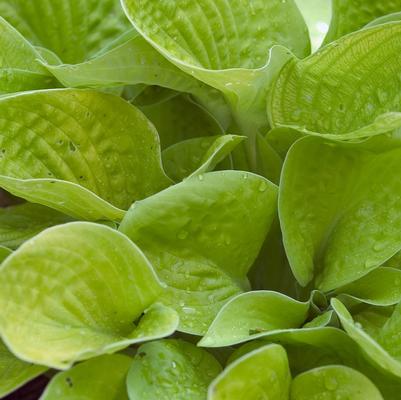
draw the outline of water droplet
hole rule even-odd
[[[364,265],[366,269],[369,269],[375,267],[377,263],[376,260],[370,259],[368,259],[366,260]]]
[[[199,174],[201,175],[198,175],[198,179],[201,181],[203,181],[204,177],[203,174]]]
[[[171,364],[172,368],[174,368],[174,370],[177,366],[176,362],[174,361],[172,361]]]
[[[258,190],[261,192],[262,192],[266,191],[267,187],[266,181],[265,183],[264,181],[260,183]]]
[[[359,322],[355,322],[355,327],[359,329],[362,329],[363,327],[361,323]]]
[[[327,390],[333,391],[337,388],[338,384],[337,379],[332,376],[326,376],[324,380],[325,386]]]
[[[375,243],[373,247],[374,251],[380,251],[385,249],[386,248],[386,244],[383,242],[378,242],[376,243]]]

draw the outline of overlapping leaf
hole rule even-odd
[[[16,248],[24,242],[39,233],[43,230],[49,227],[67,222],[71,222],[71,218],[50,208],[31,203],[24,203],[4,208],[0,208],[0,244],[12,248]]]
[[[75,361],[118,350],[134,343],[166,336],[174,331],[178,323],[176,313],[161,305],[152,306],[137,324],[137,320],[164,290],[144,254],[124,235],[106,226],[85,222],[76,222],[47,229],[37,236],[25,243],[4,262],[0,270],[0,332],[5,342],[16,355],[22,359],[60,369],[68,368]]]
[[[273,334],[279,331],[299,328],[305,322],[309,308],[309,302],[302,303],[276,292],[266,291],[254,291],[237,296],[227,303],[220,311],[199,344],[206,347],[217,347],[237,344],[251,339],[255,339]]]
[[[65,62],[71,63],[80,62],[93,55],[124,31],[130,26],[122,11],[118,0],[104,0],[100,2],[96,0],[37,0],[33,1],[17,0],[0,0],[0,15],[10,23],[23,35],[34,44],[48,49],[54,52]]]
[[[131,238],[148,256],[161,278],[169,287],[162,299],[164,303],[176,309],[180,315],[180,329],[187,332],[199,334],[204,333],[221,306],[231,297],[248,288],[247,273],[258,253],[274,216],[277,188],[265,179],[254,174],[238,171],[219,171],[193,177],[144,200],[135,203],[123,219],[120,230]]]
[[[194,176],[211,171],[222,161],[226,158],[237,145],[240,144],[244,137],[233,135],[226,135],[222,136],[213,136],[202,138],[195,138],[180,142],[164,150],[162,154],[163,164],[166,172],[168,176],[177,182],[189,176]]]
[[[242,133],[254,137],[256,131],[267,123],[264,110],[266,94],[271,81],[282,65],[291,56],[285,48],[277,48],[269,55],[269,50],[276,45],[283,45],[301,57],[306,56],[309,52],[309,41],[307,29],[303,19],[293,0],[282,1],[276,0],[267,3],[261,0],[235,1],[219,1],[215,2],[205,1],[159,1],[157,5],[147,0],[126,0],[122,2],[128,16],[140,34],[169,60],[183,70],[209,85],[218,89],[228,98]],[[291,25],[283,22],[291,20]]]
[[[169,180],[162,170],[159,143],[156,130],[142,113],[123,100],[115,96],[87,90],[66,90],[62,89],[24,93],[0,99],[0,150],[0,186],[12,193],[33,202],[40,203],[70,215],[90,220],[103,219],[119,220],[124,214],[123,209],[127,209],[134,200],[147,196],[169,185]]]
[[[127,379],[127,385],[130,400],[152,400],[156,398],[163,399],[188,400],[204,400],[206,396],[208,385],[221,371],[221,367],[217,360],[208,352],[182,340],[161,340],[159,341],[145,344],[140,347],[129,371]]]
[[[400,148],[376,152],[359,145],[336,145],[318,138],[309,137],[299,141],[291,148],[284,167],[280,189],[279,210],[283,232],[284,243],[293,273],[301,285],[306,285],[312,281],[319,288],[326,291],[340,287],[362,277],[381,265],[401,248],[401,238],[399,234],[399,199],[401,188],[398,174],[401,152]]]
[[[332,19],[329,31],[326,38],[326,43],[352,32],[356,31],[375,19],[385,15],[399,11],[401,11],[401,4],[400,0],[388,0],[384,1],[376,0],[332,0]]]
[[[1,50],[0,55],[0,95],[5,93],[16,92],[26,90],[41,89],[58,85],[55,80],[47,70],[40,64],[41,56],[37,50],[28,42],[10,25],[3,19],[0,10],[0,46]]]
[[[76,399],[85,400],[93,399],[100,400],[128,400],[126,388],[126,376],[132,361],[130,357],[120,354],[114,354],[110,355],[104,355],[84,362],[77,365],[66,371],[61,372],[54,376],[46,388],[39,400],[72,400]]]
[[[291,400],[316,400],[333,397],[337,400],[383,400],[382,395],[372,382],[361,373],[348,367],[340,366],[326,366],[309,371],[297,376],[293,381],[291,387]]]
[[[318,133],[335,135],[353,132],[372,124],[376,118],[384,114],[382,124],[386,125],[387,118],[393,123],[394,112],[400,112],[400,97],[398,89],[401,80],[398,68],[401,58],[401,22],[379,26],[351,34],[323,48],[311,56],[303,60],[294,59],[286,64],[272,88],[269,103],[269,113],[272,126],[292,126]],[[369,131],[363,132],[366,136],[375,132]]]
[[[212,383],[209,389],[208,400],[239,400],[246,399],[253,400],[267,398],[273,400],[288,400],[291,378],[286,352],[281,346],[272,344],[260,348],[246,354],[229,365]]]

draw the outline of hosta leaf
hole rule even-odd
[[[217,347],[231,345],[258,338],[271,334],[281,330],[299,328],[305,322],[309,308],[309,302],[302,303],[284,295],[276,292],[266,291],[253,291],[236,296],[223,306],[205,335],[199,343],[199,345],[207,347]]]
[[[374,0],[332,0],[332,19],[329,32],[328,33],[325,41],[326,43],[352,32],[360,29],[365,25],[377,18],[401,10],[401,4],[400,0],[388,0],[384,1]]]
[[[135,203],[125,216],[120,227],[121,231],[129,236],[148,256],[161,278],[169,287],[162,298],[164,303],[176,309],[180,315],[180,329],[190,333],[203,334],[222,305],[231,297],[248,287],[246,275],[258,253],[275,214],[276,187],[265,179],[256,175],[239,171],[220,171],[209,173],[188,179],[153,196]]]
[[[246,354],[232,363],[214,380],[209,389],[208,400],[256,400],[266,398],[270,400],[288,400],[291,378],[286,352],[283,347],[275,344],[271,344],[260,348]]]
[[[54,376],[42,395],[39,400],[74,400],[78,399],[83,400],[128,400],[125,381],[128,370],[132,362],[131,358],[125,355],[119,354],[113,354],[111,355],[104,355],[84,362],[77,365],[66,371],[61,372]]]
[[[16,248],[24,242],[39,233],[46,228],[71,221],[71,218],[54,210],[37,204],[28,203],[24,203],[4,208],[0,208],[0,244],[12,248]]]
[[[12,250],[4,246],[1,246],[0,244],[0,265],[12,252]]]
[[[355,321],[353,317],[344,305],[337,299],[332,299],[331,304],[338,316],[344,329],[347,333],[363,350],[372,363],[389,372],[401,378],[401,345],[400,337],[401,315],[399,305],[394,311],[391,317],[376,319],[374,327],[369,326],[369,321],[363,320],[364,324]]]
[[[398,173],[401,148],[380,152],[366,149],[361,145],[336,145],[318,138],[309,137],[296,142],[290,150],[283,170],[279,200],[279,208],[285,248],[294,274],[301,285],[306,285],[313,280],[317,288],[327,291],[340,287],[362,277],[381,265],[401,248],[401,238],[399,234],[399,197],[401,190]]]
[[[162,169],[158,137],[154,128],[141,112],[134,107],[118,97],[88,90],[61,90],[29,92],[0,99],[0,150],[0,186],[19,197],[54,208],[67,214],[85,219],[120,219],[124,212],[135,199],[145,197],[169,185],[169,181]]]
[[[336,42],[323,48],[311,56],[303,60],[291,60],[286,64],[272,88],[268,104],[270,119],[273,127],[285,125],[305,128],[310,131],[325,134],[344,134],[355,131],[373,123],[378,116],[387,113],[400,111],[400,96],[397,89],[401,80],[398,68],[401,58],[401,23],[388,24],[357,32],[340,39]]]
[[[10,25],[2,18],[0,13],[0,46],[1,50],[0,59],[0,94],[28,90],[46,88],[57,85],[54,79],[49,73],[40,63],[41,57],[37,50],[28,42]]]
[[[54,52],[65,62],[72,63],[81,61],[93,55],[109,42],[115,39],[119,35],[130,27],[123,14],[118,0],[104,0],[100,2],[96,0],[35,0],[34,2],[22,0],[0,0],[0,14],[34,44],[50,49]]]
[[[140,250],[122,234],[106,226],[85,222],[75,222],[47,229],[37,236],[25,243],[4,262],[0,270],[0,307],[2,311],[0,318],[0,333],[10,349],[22,359],[60,369],[68,368],[75,361],[119,350],[131,344],[171,334],[177,325],[176,313],[161,306],[152,307],[135,325],[137,318],[162,294],[163,288],[148,261]]]
[[[219,163],[225,159],[228,154],[244,139],[244,137],[232,135],[219,136],[189,139],[178,143],[164,150],[162,154],[163,165],[167,175],[175,181],[178,182],[189,176],[193,176],[205,173],[213,170]]]
[[[401,20],[401,12],[397,12],[393,13],[381,16],[367,24],[364,28],[370,28],[374,26],[380,25],[385,23],[398,22]],[[401,8],[401,2],[399,8],[400,10]]]
[[[0,396],[1,398],[11,392],[38,376],[45,372],[47,368],[41,366],[28,363],[20,360],[13,355],[0,340]]]
[[[221,367],[217,360],[208,352],[182,340],[161,340],[142,345],[138,350],[128,374],[127,381],[129,400],[151,400],[155,399],[166,400],[172,399],[177,400],[205,400],[208,384],[221,372]]]
[[[334,312],[331,310],[319,315],[310,321],[303,325],[303,328],[312,328],[323,327],[327,326],[333,322],[334,316]]]
[[[225,133],[217,121],[205,110],[198,104],[192,101],[186,96],[177,96],[162,103],[146,106],[141,106],[140,109],[155,126],[159,134],[162,148],[164,149],[172,145],[187,139],[210,136],[221,135]]]
[[[271,80],[283,64],[290,56],[285,48],[280,48],[269,55],[269,50],[276,45],[283,45],[302,58],[309,53],[309,39],[307,29],[301,14],[293,0],[275,0],[267,2],[260,0],[211,1],[207,0],[159,1],[156,7],[150,0],[123,0],[122,3],[126,13],[135,27],[148,42],[178,67],[211,86],[220,90],[229,100],[237,120],[250,136],[255,135],[255,131],[266,124],[265,104],[266,94]],[[291,20],[291,24],[282,23]]]
[[[197,80],[190,75],[182,71],[156,51],[143,37],[136,35],[120,45],[105,52],[90,60],[83,63],[72,65],[65,64],[61,65],[47,65],[48,70],[66,87],[107,87],[142,84],[160,86],[178,91],[192,94],[202,102],[215,115],[226,125],[228,118],[225,102],[216,90]]]
[[[295,0],[295,1],[301,12],[303,16],[308,27],[311,40],[312,51],[316,51],[321,45],[328,31],[331,19],[331,0]]]
[[[293,381],[291,387],[291,400],[318,400],[326,398],[334,398],[337,400],[383,400],[382,396],[377,388],[369,379],[359,372],[348,367],[336,365],[319,368],[309,371],[297,376]]]
[[[398,304],[401,300],[401,270],[385,267],[379,267],[360,279],[336,290],[337,293],[346,295],[363,302],[374,305],[386,306]]]
[[[335,364],[347,366],[361,372],[377,386],[386,400],[398,400],[401,387],[401,379],[387,372],[380,368],[376,368],[371,360],[367,359],[361,347],[347,335],[344,331],[334,328],[317,328],[313,329],[298,329],[279,333],[268,338],[268,341],[263,340],[250,342],[242,346],[232,355],[232,359],[237,359],[247,353],[263,346],[270,342],[278,342],[286,349],[292,374],[294,376],[314,368]]]

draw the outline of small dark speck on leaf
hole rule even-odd
[[[71,378],[69,377],[68,377],[65,379],[68,386],[71,387],[73,386],[73,383]]]
[[[138,355],[140,358],[144,358],[146,355],[146,353],[144,352],[139,352]]]

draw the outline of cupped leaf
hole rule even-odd
[[[49,73],[39,62],[42,58],[38,51],[10,25],[1,17],[1,7],[0,10],[0,46],[1,50],[0,59],[0,94],[28,90],[48,88],[54,86],[58,86],[55,80]]]
[[[221,371],[221,367],[217,360],[208,352],[182,340],[161,340],[145,344],[139,348],[128,374],[127,381],[129,400],[151,400],[155,399],[166,400],[172,399],[177,400],[204,400],[210,383]]]
[[[309,308],[309,302],[300,302],[279,293],[268,291],[254,291],[242,294],[235,297],[222,307],[206,333],[199,343],[200,346],[211,347],[215,347],[226,346],[240,343],[248,340],[255,339],[276,333],[276,331],[299,328],[305,322]]]
[[[317,316],[310,321],[303,325],[303,328],[315,328],[328,326],[333,323],[335,313],[331,310],[329,311],[325,312]]]
[[[163,165],[167,175],[175,181],[178,182],[189,176],[194,176],[212,171],[215,167],[229,155],[234,148],[244,140],[244,137],[233,135],[225,135],[223,136],[214,136],[190,139],[178,143],[164,150],[162,154]]]
[[[388,306],[398,304],[401,300],[401,270],[387,267],[379,267],[360,279],[336,290],[336,294],[344,294],[357,300],[374,305]]]
[[[294,274],[301,285],[306,285],[312,281],[324,292],[340,287],[360,278],[381,265],[401,248],[401,237],[399,233],[400,215],[398,198],[401,190],[397,172],[400,166],[401,149],[397,148],[381,152],[356,144],[335,144],[318,138],[308,137],[296,142],[289,152],[283,169],[279,199],[279,210],[285,248]]]
[[[183,70],[205,83],[220,90],[228,99],[234,112],[235,118],[241,127],[243,132],[254,137],[257,130],[267,124],[265,110],[266,93],[274,76],[291,55],[289,51],[280,47],[269,54],[270,50],[276,45],[282,45],[301,57],[306,56],[310,51],[308,32],[301,14],[293,0],[282,1],[276,0],[266,2],[262,0],[242,0],[210,2],[209,0],[159,1],[156,8],[150,0],[123,0],[122,3],[126,13],[135,27],[147,41],[169,60]],[[291,21],[288,25],[282,21]]]
[[[125,101],[115,96],[88,90],[66,90],[62,89],[24,93],[0,99],[0,186],[12,193],[33,202],[40,203],[70,215],[86,219],[120,219],[124,213],[122,209],[127,209],[136,199],[145,197],[169,185],[170,181],[162,171],[159,143],[156,130],[141,112]]]
[[[22,361],[15,357],[7,348],[1,340],[0,343],[0,397],[2,398],[36,377],[40,375],[48,369],[42,366],[36,365]]]
[[[160,137],[162,150],[172,145],[188,139],[221,135],[225,133],[223,129],[214,117],[201,106],[192,100],[188,96],[180,95],[159,104],[140,106],[141,110],[156,127]]]
[[[400,83],[398,68],[401,58],[401,22],[379,26],[349,35],[323,48],[311,56],[303,60],[292,60],[287,63],[274,83],[270,93],[268,107],[271,125],[275,127],[290,126],[300,127],[313,132],[336,135],[353,132],[373,123],[375,119],[383,114],[401,111],[400,106],[400,96],[397,89]]]
[[[65,62],[73,63],[82,61],[93,55],[130,27],[122,11],[118,0],[104,0],[100,2],[96,0],[35,0],[34,2],[22,0],[0,0],[0,15],[10,23],[30,41],[36,45],[44,47],[54,52]]]
[[[71,218],[52,209],[37,204],[29,203],[24,203],[4,208],[0,208],[0,244],[7,247],[16,248],[24,242],[47,228],[56,225],[71,222]]]
[[[327,43],[347,34],[358,30],[370,22],[384,15],[396,12],[401,10],[401,4],[400,0],[386,0],[386,2],[374,0],[332,0],[332,19],[329,31],[326,37],[325,42]]]
[[[347,366],[361,372],[377,386],[386,400],[398,400],[401,387],[401,379],[398,377],[389,373],[381,368],[365,355],[361,347],[342,330],[330,327],[322,327],[324,328],[306,329],[300,329],[277,333],[266,340],[253,341],[245,344],[234,352],[231,358],[232,360],[237,359],[244,355],[271,342],[275,342],[281,344],[286,350],[292,374],[294,376],[318,367],[335,364]]]
[[[211,384],[208,393],[208,400],[257,400],[265,398],[271,400],[287,400],[289,397],[291,378],[286,352],[283,347],[275,344],[271,344],[252,351],[230,364]]]
[[[99,88],[142,84],[159,86],[181,92],[192,94],[206,107],[226,126],[229,121],[228,109],[222,97],[216,90],[192,77],[175,66],[154,49],[144,38],[137,34],[133,34],[134,37],[130,38],[125,42],[85,62],[78,64],[46,65],[47,69],[66,87],[86,87]]]
[[[338,365],[333,365],[315,369],[304,373],[295,377],[291,385],[291,400],[319,400],[323,399],[350,400],[383,400],[382,395],[373,383],[365,376],[359,372],[351,368]]]
[[[176,309],[180,315],[180,329],[189,333],[203,334],[222,305],[231,297],[248,288],[246,275],[258,253],[275,214],[277,188],[267,180],[254,174],[238,171],[220,171],[200,175],[186,180],[144,200],[134,203],[122,221],[120,230],[131,238],[148,256],[163,281],[169,286],[162,298],[164,303]]]
[[[401,352],[400,330],[401,314],[399,306],[397,306],[393,313],[389,315],[383,315],[375,316],[369,318],[359,319],[356,322],[353,317],[341,301],[337,299],[332,299],[331,303],[340,320],[343,327],[348,334],[363,350],[371,363],[401,378],[401,360],[400,356]]]
[[[77,365],[66,371],[60,372],[53,377],[39,400],[118,400],[128,400],[125,383],[127,374],[132,361],[130,357],[120,354],[114,354],[110,355],[104,355],[84,362]]]
[[[24,244],[3,262],[0,272],[0,307],[2,311],[0,318],[0,332],[7,345],[21,359],[61,369],[71,366],[74,361],[116,351],[131,344],[171,334],[175,329],[178,322],[175,312],[162,306],[153,306],[135,325],[138,318],[163,293],[163,287],[143,253],[124,235],[106,226],[87,222],[74,222],[47,229]]]

